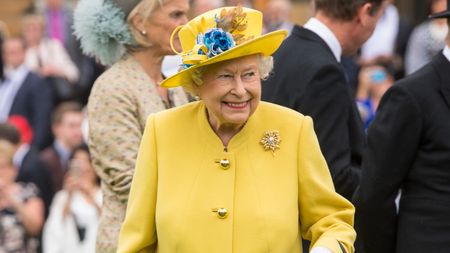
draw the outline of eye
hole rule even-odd
[[[233,75],[229,74],[219,74],[218,77],[220,79],[226,79],[233,78]]]
[[[245,80],[252,80],[256,78],[257,74],[255,71],[248,71],[250,72],[245,72],[242,77],[244,81]]]
[[[181,11],[175,11],[171,13],[170,12],[170,17],[175,19],[179,19],[184,17],[185,16],[185,12]]]

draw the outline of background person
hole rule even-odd
[[[433,57],[439,53],[446,46],[446,36],[448,29],[445,19],[433,19],[431,20],[427,20],[418,25],[413,31],[409,40],[406,55],[405,64],[406,74],[410,74],[416,71],[431,61]],[[446,0],[428,0],[428,4],[430,8],[430,14],[438,13],[443,11],[447,8],[447,4]]]
[[[14,167],[13,160],[15,150],[14,146],[6,140],[0,140],[0,233],[0,252],[23,252],[36,253],[38,248],[39,243],[36,237],[40,234],[44,219],[44,206],[42,201],[38,196],[38,189],[33,183],[17,183],[16,178],[18,174],[18,168]]]
[[[74,12],[75,32],[81,43],[84,52],[95,56],[104,64],[114,64],[97,79],[91,92],[88,104],[89,142],[94,168],[101,180],[103,201],[96,252],[115,252],[120,228],[124,217],[138,149],[148,115],[188,102],[183,89],[166,89],[158,86],[162,80],[161,63],[165,55],[173,54],[169,44],[170,33],[178,26],[186,22],[189,5],[189,0],[135,0],[131,1],[111,0],[103,1],[81,0]],[[105,40],[106,44],[98,43]]]
[[[40,151],[50,145],[52,140],[52,136],[50,126],[50,119],[53,108],[53,96],[47,82],[29,69],[25,63],[26,46],[23,39],[17,37],[13,37],[7,39],[3,44],[2,50],[5,69],[5,78],[0,86],[0,122],[6,122],[11,115],[20,115],[27,119],[32,128],[34,136],[30,143]]]
[[[450,35],[447,35],[447,44],[443,52],[434,57],[432,61],[420,70],[397,82],[393,86],[383,97],[374,120],[369,129],[367,156],[364,160],[360,187],[356,199],[358,236],[362,239],[366,253],[411,253],[428,252],[445,253],[450,247],[450,221],[448,217],[450,210],[449,200],[450,194],[449,184],[450,180],[450,134],[448,130],[450,125]],[[450,23],[450,10],[448,6],[446,11],[430,16],[434,18],[447,18],[447,23]],[[401,194],[398,210],[395,200],[400,189]]]
[[[89,151],[87,145],[80,145],[74,149],[70,162],[69,170],[65,178],[64,189],[60,191],[56,194],[52,203],[50,214],[45,224],[43,235],[43,253],[58,253],[62,252],[69,253],[94,253],[96,237],[99,220],[101,201],[101,191],[98,183],[98,179],[92,166]]]
[[[383,0],[315,0],[316,13],[303,27],[295,26],[291,34],[274,55],[274,73],[263,85],[262,99],[285,106],[312,117],[321,148],[330,170],[337,193],[350,200],[359,184],[360,169],[365,141],[364,130],[354,98],[351,93],[343,67],[340,63],[342,54],[347,55],[355,54],[364,42],[370,37],[383,11]]]
[[[53,113],[52,118],[52,131],[54,135],[54,141],[51,146],[42,151],[40,155],[42,159],[46,163],[52,178],[52,185],[55,192],[56,192],[62,189],[64,175],[65,175],[68,169],[69,159],[75,148],[81,145],[83,142],[82,128],[81,128],[84,117],[83,109],[80,104],[73,102],[64,102],[57,107]]]

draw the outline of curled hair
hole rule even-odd
[[[199,86],[203,85],[203,75],[210,67],[216,65],[214,64],[210,65],[204,66],[191,71],[191,82],[184,86],[184,89],[191,94],[195,96],[196,95],[194,89],[193,85]],[[259,75],[261,80],[266,80],[269,76],[273,68],[273,57],[271,56],[264,56],[258,53],[257,58],[257,62]],[[220,64],[224,62],[218,62],[220,63],[216,63],[216,64]]]
[[[373,7],[370,14],[373,15],[376,13],[381,6],[383,0],[314,0],[315,4],[316,11],[321,11],[330,16],[336,19],[344,21],[348,21],[353,19],[357,15],[358,9],[362,6],[367,3],[372,3]]]

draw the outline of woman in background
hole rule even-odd
[[[36,253],[39,245],[37,238],[40,234],[44,220],[44,206],[43,202],[38,196],[38,189],[33,183],[16,183],[15,181],[19,170],[13,164],[13,158],[15,151],[14,146],[10,143],[4,140],[0,140],[0,252],[11,253],[19,252]]]
[[[43,235],[43,249],[44,253],[59,253],[63,252],[67,253],[71,252],[76,253],[95,253],[95,243],[100,212],[101,200],[101,192],[98,183],[98,179],[92,166],[89,151],[87,146],[83,145],[76,148],[75,149],[69,162],[69,168],[65,180],[64,189],[56,194],[52,203],[50,214],[45,224]]]
[[[83,51],[98,58],[104,65],[114,64],[97,79],[91,92],[88,104],[89,142],[94,168],[101,181],[101,187],[103,195],[103,202],[98,235],[96,253],[116,252],[116,248],[120,226],[124,218],[135,162],[146,120],[149,115],[188,102],[183,89],[166,89],[158,85],[165,78],[161,73],[161,63],[165,55],[173,54],[169,42],[171,32],[178,26],[187,22],[186,14],[189,8],[189,0],[81,0],[75,9],[74,18],[75,35],[80,39]]]

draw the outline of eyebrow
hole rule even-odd
[[[253,65],[246,66],[241,72],[245,72],[251,70],[256,70],[257,68],[257,66],[253,64]],[[235,71],[229,68],[225,68],[221,70],[216,71],[218,72],[216,73],[224,72],[228,72],[235,73]]]

